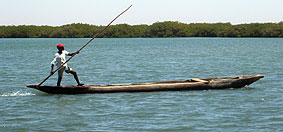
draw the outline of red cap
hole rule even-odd
[[[64,47],[64,45],[62,44],[58,44],[57,47]]]

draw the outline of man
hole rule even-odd
[[[54,65],[56,65],[58,67],[62,64],[66,62],[65,56],[67,55],[68,56],[72,56],[73,54],[77,54],[80,52],[70,53],[68,51],[64,50],[64,45],[62,44],[58,44],[57,46],[58,52],[56,53],[55,54],[53,61],[51,63],[51,74],[54,74],[53,68],[54,70]],[[58,77],[57,86],[60,86],[62,78],[63,78],[64,72],[65,71],[67,73],[71,73],[74,77],[79,87],[80,86],[85,85],[81,83],[80,82],[78,78],[77,73],[69,67],[68,68],[67,64],[64,64],[58,71]]]

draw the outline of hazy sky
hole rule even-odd
[[[223,22],[230,22],[233,24],[260,22],[278,22],[283,21],[283,0],[0,0],[0,25],[48,25],[55,26],[74,23],[84,23],[96,25],[106,25],[118,14],[132,4],[133,7],[112,24],[125,23],[133,25],[144,24],[151,24],[158,21],[177,21],[185,23],[197,23],[204,22],[208,23]]]

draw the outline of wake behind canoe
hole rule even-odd
[[[166,81],[150,83],[129,84],[127,85],[94,85],[72,86],[45,86],[31,85],[27,85],[27,87],[33,88],[47,93],[56,94],[75,94],[98,93],[104,93],[127,92],[142,92],[165,91],[171,91],[194,90],[206,90],[234,88],[239,88],[244,87],[251,84],[259,79],[265,77],[262,75],[246,75],[246,76],[224,77],[217,78],[195,79],[191,79],[183,81]]]

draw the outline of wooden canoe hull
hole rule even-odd
[[[31,85],[27,85],[27,87],[33,88],[47,93],[56,94],[75,94],[98,93],[104,93],[127,92],[142,92],[165,91],[171,91],[194,90],[211,90],[218,89],[239,88],[244,87],[251,84],[259,79],[265,77],[262,75],[248,75],[244,76],[227,77],[221,78],[214,78],[200,79],[205,81],[196,82],[192,79],[183,81],[167,81],[151,83],[130,84],[128,85],[95,85],[73,86],[45,86]]]

